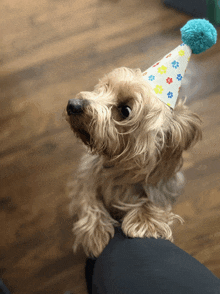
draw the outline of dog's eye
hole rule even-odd
[[[131,112],[131,108],[129,106],[125,105],[126,106],[123,106],[119,108],[121,113],[124,118],[130,117],[129,116]]]

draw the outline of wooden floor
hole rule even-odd
[[[68,214],[68,199],[65,194],[65,187],[69,176],[75,172],[82,149],[74,137],[63,117],[63,112],[69,99],[82,90],[91,90],[102,75],[116,67],[125,66],[145,70],[181,43],[179,30],[190,17],[162,5],[160,0],[40,0],[36,1],[20,0],[1,0],[1,30],[4,34],[1,44],[1,64],[0,79],[1,85],[0,114],[0,176],[1,180],[0,209],[1,234],[0,239],[1,277],[12,293],[18,294],[62,294],[69,289],[77,294],[86,293],[84,274],[85,255],[82,251],[74,256],[72,252],[73,237],[71,231],[72,221]],[[220,80],[220,40],[216,45],[205,53],[191,58],[183,83],[180,96],[188,95],[188,104],[203,118],[204,139],[191,151],[186,153],[184,168],[188,182],[184,193],[174,210],[186,220],[184,225],[175,225],[175,243],[188,252],[210,269],[216,276],[220,277]]]

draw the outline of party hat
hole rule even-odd
[[[166,55],[143,73],[143,79],[147,81],[152,87],[158,98],[172,108],[174,108],[178,97],[179,90],[181,86],[181,82],[182,80],[188,64],[188,62],[192,53],[197,54],[203,52],[209,48],[216,43],[217,39],[217,32],[213,25],[208,21],[204,19],[195,19],[187,22],[185,26],[181,30],[181,34],[183,43]]]

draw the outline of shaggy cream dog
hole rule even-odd
[[[133,70],[126,68],[119,68],[106,75],[95,87],[93,92],[80,92],[75,99],[69,100],[67,107],[67,119],[75,135],[80,138],[87,147],[89,152],[83,157],[78,172],[73,181],[69,182],[69,194],[72,200],[71,205],[72,213],[78,217],[73,228],[75,236],[74,250],[81,244],[88,256],[99,256],[114,234],[114,226],[121,226],[123,231],[127,236],[144,238],[145,237],[164,238],[172,241],[172,232],[170,226],[175,219],[182,219],[171,212],[171,205],[181,192],[184,184],[184,177],[180,171],[182,164],[182,152],[188,149],[201,138],[200,118],[190,111],[181,100],[173,110],[157,98],[151,87],[144,79],[140,70]]]

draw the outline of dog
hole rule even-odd
[[[70,209],[72,214],[77,216],[72,230],[75,236],[74,252],[81,243],[87,256],[92,257],[98,257],[114,235],[114,227],[120,225],[125,235],[134,238],[162,238],[173,241],[171,226],[175,219],[182,221],[181,217],[171,212],[171,207],[183,190],[185,181],[181,169],[183,163],[182,154],[202,138],[201,123],[199,116],[191,111],[181,99],[173,110],[158,98],[149,84],[143,79],[143,75],[140,69],[133,70],[123,67],[114,70],[100,80],[92,92],[80,92],[75,98],[68,101],[66,118],[74,133],[87,147],[77,174],[69,184],[69,195],[71,199]]]

